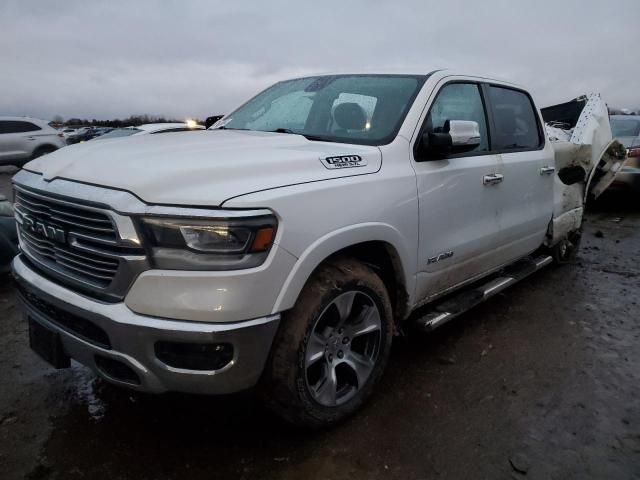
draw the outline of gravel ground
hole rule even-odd
[[[540,479],[640,479],[640,263],[640,199],[609,196],[588,214],[581,254],[573,264],[543,270],[430,335],[419,335],[396,340],[389,365],[377,394],[359,415],[331,430],[310,433],[285,426],[262,409],[250,394],[213,398],[178,395],[148,396],[110,387],[79,365],[59,372],[49,368],[27,348],[26,328],[19,315],[9,277],[0,278],[0,467],[1,478],[58,479],[176,479],[180,478],[333,479],[519,478]],[[0,193],[7,192],[9,175],[0,173]]]

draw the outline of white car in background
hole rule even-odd
[[[72,128],[64,128],[60,130],[59,131],[65,139],[76,134],[76,130],[78,129]]]
[[[196,130],[203,130],[206,128],[201,125],[186,123],[153,123],[151,124],[146,124],[134,127],[132,126],[123,128],[115,129],[99,137],[97,137],[93,140],[98,140],[113,138],[124,137],[138,135],[153,134],[166,133],[187,131]]]
[[[13,165],[20,166],[33,159],[56,150],[66,145],[66,141],[61,133],[49,125],[47,121],[28,117],[19,117],[1,116],[0,121],[0,165]]]

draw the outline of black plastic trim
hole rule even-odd
[[[28,288],[20,281],[16,282],[19,299],[30,309],[43,317],[48,321],[65,331],[90,343],[104,349],[111,349],[111,343],[107,334],[104,330],[87,319],[60,308],[49,302],[33,291]]]

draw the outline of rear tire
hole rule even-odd
[[[562,240],[552,248],[552,256],[557,264],[565,264],[569,263],[575,259],[579,250],[582,236],[582,227],[580,229],[570,232],[566,238]]]
[[[294,307],[283,315],[281,326],[274,342],[271,358],[265,370],[262,392],[266,405],[279,416],[296,425],[315,428],[335,424],[357,411],[371,395],[386,366],[390,350],[393,330],[393,320],[390,299],[382,281],[370,268],[353,259],[343,259],[321,265],[304,287]]]

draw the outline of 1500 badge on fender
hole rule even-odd
[[[367,165],[367,161],[363,159],[358,155],[342,155],[340,156],[333,156],[329,157],[321,158],[320,159],[324,166],[328,169],[337,169],[359,167]]]

